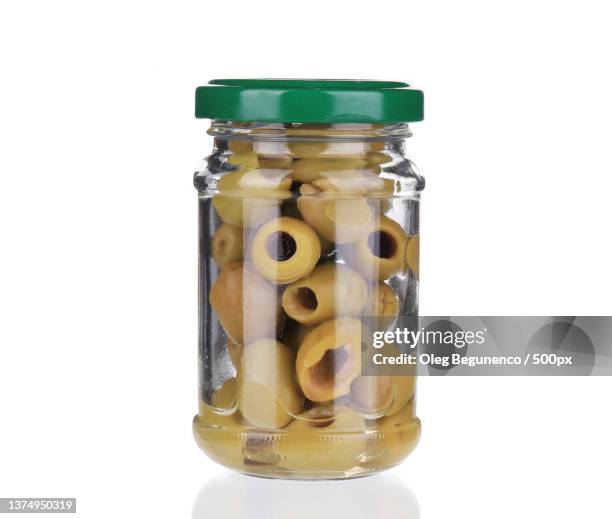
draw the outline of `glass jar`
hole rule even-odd
[[[208,134],[214,137],[214,148],[194,177],[199,199],[199,411],[194,420],[195,441],[213,460],[238,471],[259,476],[308,479],[358,477],[396,465],[414,449],[420,434],[420,422],[415,413],[415,376],[411,373],[366,375],[361,362],[370,330],[393,329],[402,318],[416,316],[419,267],[418,201],[425,182],[404,154],[409,122],[422,120],[423,95],[404,83],[318,80],[217,80],[196,90],[196,117],[213,119]]]

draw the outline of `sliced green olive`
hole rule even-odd
[[[263,338],[275,338],[281,330],[284,322],[282,310],[280,306],[280,298],[277,293],[275,287],[260,277],[252,267],[238,263],[229,263],[222,270],[212,286],[209,295],[209,300],[212,307],[229,338],[240,345]]]
[[[321,245],[318,237],[314,231],[302,221],[291,217],[280,217],[272,220],[263,225],[256,233],[251,248],[251,254],[254,265],[263,277],[275,283],[282,284],[290,283],[306,276],[313,270],[321,255]]]
[[[238,262],[243,260],[243,229],[223,223],[216,231],[212,240],[212,251],[213,257],[218,267],[222,268],[227,264],[231,262]]]
[[[326,402],[340,397],[349,393],[352,381],[359,375],[361,367],[361,347],[362,325],[359,320],[351,318],[341,318],[327,321],[312,329],[306,336],[297,354],[296,365],[297,378],[304,394],[308,399],[314,402]]]
[[[355,244],[355,267],[368,279],[382,281],[405,268],[405,254],[407,237],[402,228],[397,222],[381,214],[375,226],[365,237]]]
[[[292,416],[301,412],[304,404],[304,398],[295,381],[294,365],[295,361],[293,353],[283,344],[274,340],[264,339],[245,346],[238,374],[238,408],[248,423],[255,427],[269,429],[282,428],[292,420]]]
[[[282,304],[285,311],[290,317],[302,324],[312,326],[337,316],[358,316],[365,305],[368,292],[367,285],[361,276],[353,270],[343,265],[329,264],[324,264],[319,266],[307,277],[293,283],[286,288],[282,298]]]

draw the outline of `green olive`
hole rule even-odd
[[[395,374],[381,376],[377,377],[390,379],[391,385],[391,398],[389,402],[385,402],[384,409],[381,405],[377,410],[387,416],[392,416],[400,411],[414,400],[416,384],[416,370],[415,366],[406,366],[394,373],[403,373],[400,375]],[[377,350],[380,353],[385,357],[393,357],[398,355],[402,352],[395,343],[385,341],[382,348]]]
[[[401,375],[393,374],[395,375],[383,376],[391,380],[391,400],[385,408],[379,410],[386,416],[392,416],[400,411],[414,400],[416,384],[416,370],[415,366],[406,366],[396,372],[402,373]],[[395,343],[385,341],[382,348],[377,350],[380,353],[385,357],[393,357],[398,355],[402,352]]]
[[[235,153],[228,156],[228,161],[231,165],[238,166],[237,170],[242,172],[259,168],[258,156],[256,152],[250,151],[243,153]]]
[[[376,280],[383,280],[404,269],[405,265],[405,254],[407,237],[402,228],[397,222],[381,214],[375,227],[365,237],[355,244],[355,266],[367,279]]]
[[[274,340],[264,339],[245,346],[238,374],[238,408],[248,423],[255,427],[270,429],[282,428],[292,420],[292,416],[301,412],[304,404],[304,398],[295,381],[294,366],[294,356],[287,346]]]
[[[277,216],[280,212],[280,206],[283,200],[290,198],[291,179],[286,171],[278,169],[249,169],[245,171],[238,170],[227,173],[218,180],[217,185],[218,194],[213,197],[213,205],[219,216],[224,222],[237,227],[254,227],[266,220]]]
[[[288,169],[292,161],[292,157],[288,156],[280,155],[273,155],[268,156],[259,156],[258,160],[260,168],[265,169]]]
[[[393,196],[395,189],[395,180],[388,178],[382,177],[374,171],[370,169],[353,169],[355,170],[335,171],[323,171],[318,179],[306,184],[315,188],[323,196],[329,198],[363,198],[367,197],[386,198]]]
[[[302,324],[312,326],[337,316],[358,316],[365,305],[368,292],[367,285],[359,274],[346,266],[333,264],[324,264],[317,267],[310,275],[290,285],[286,288],[282,298],[282,305],[287,315]]]
[[[297,158],[313,158],[318,157],[324,153],[328,146],[327,142],[321,141],[297,141],[288,143],[288,149],[293,156]]]
[[[321,172],[321,177],[309,184],[304,184],[304,190],[300,190],[304,195],[312,193],[321,197],[331,199],[361,200],[362,204],[366,201],[375,213],[383,213],[391,208],[393,197],[402,189],[397,180],[380,176],[378,169],[366,168],[366,169],[339,171],[329,171]]]
[[[309,183],[321,178],[323,172],[337,172],[344,173],[351,170],[362,170],[366,165],[365,159],[357,158],[312,158],[310,159],[300,159],[293,162],[291,169],[291,176],[296,181],[304,183]]]
[[[331,124],[322,123],[314,124],[310,123],[308,124],[293,125],[285,129],[286,135],[294,138],[297,137],[306,137],[310,138],[320,136],[330,136],[334,135],[334,130]]]
[[[376,167],[390,162],[394,159],[390,154],[380,151],[372,151],[366,155],[366,162],[369,167]]]
[[[213,257],[218,267],[223,268],[227,263],[243,261],[243,230],[224,223],[218,228],[213,237],[212,242],[212,251]]]
[[[280,217],[272,220],[263,225],[256,233],[251,248],[251,254],[254,265],[263,277],[278,284],[288,284],[306,276],[312,271],[319,260],[321,253],[321,247],[319,239],[315,232],[301,220],[289,217]]]
[[[313,184],[303,184],[300,189],[301,196],[297,199],[297,207],[305,222],[316,230],[318,234],[328,241],[342,244],[356,241],[364,237],[372,227],[373,221],[373,212],[363,196],[341,197],[333,193],[326,193]]]
[[[394,401],[393,380],[391,376],[359,376],[352,382],[350,390],[350,406],[356,410],[368,414],[374,414],[379,415],[388,410]]]
[[[351,318],[341,318],[324,322],[311,330],[304,339],[297,354],[296,365],[297,378],[304,395],[313,402],[324,402],[333,400],[349,393],[352,381],[359,375],[361,368],[361,347],[362,325],[359,320]]]
[[[371,317],[376,317],[376,324],[378,329],[387,329],[395,320],[399,313],[400,304],[399,297],[391,287],[385,283],[381,282],[370,286],[366,303],[363,313],[363,315]]]
[[[251,141],[245,140],[239,140],[233,139],[228,141],[228,147],[231,152],[238,154],[247,154],[253,151],[253,145]]]
[[[384,412],[388,416],[392,416],[400,411],[412,401],[415,394],[416,378],[415,376],[406,375],[398,376],[393,376],[393,404]]]
[[[253,198],[240,196],[216,195],[213,199],[213,205],[220,217],[223,221],[237,227],[254,227],[262,222],[275,217],[280,213],[281,200],[273,197],[259,197],[259,194],[253,194]]]
[[[282,216],[285,216],[297,219],[303,221],[300,213],[295,203],[288,203],[282,205]],[[321,254],[323,256],[328,256],[332,254],[335,250],[335,246],[333,242],[329,241],[324,238],[319,234],[317,234],[320,242]]]
[[[418,280],[419,276],[419,265],[420,243],[420,239],[418,234],[410,236],[406,247],[406,261],[407,265],[410,269],[415,275]]]
[[[314,476],[320,477],[321,473],[329,472],[345,471],[358,466],[361,458],[365,453],[366,447],[366,424],[364,418],[358,413],[346,407],[325,406],[321,407],[317,406],[297,416],[295,420],[287,427],[287,434],[278,445],[278,452],[280,456],[279,466],[305,473],[310,473]]]
[[[282,328],[283,322],[279,299],[275,287],[263,279],[249,266],[238,263],[229,263],[221,271],[211,288],[209,296],[209,301],[228,337],[239,344],[243,344],[263,338],[275,338]]]

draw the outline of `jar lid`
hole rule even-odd
[[[423,92],[412,88],[407,83],[390,81],[267,79],[216,79],[196,89],[195,117],[236,121],[305,123],[395,123],[419,121],[423,120]]]

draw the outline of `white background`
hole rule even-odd
[[[225,471],[206,459],[192,441],[190,421],[196,409],[196,199],[190,175],[210,146],[205,122],[193,119],[193,88],[215,77],[321,77],[408,80],[426,92],[426,121],[417,125],[408,149],[428,181],[422,204],[422,313],[430,315],[612,315],[610,224],[612,87],[610,17],[607,2],[594,1],[322,1],[181,2],[5,0],[0,7],[0,496],[77,496],[80,517],[189,517],[197,495],[205,517],[215,517],[212,500],[228,499],[237,517],[299,517],[285,508],[294,505],[307,517],[327,517],[326,512],[362,517],[364,493],[359,483],[333,484],[314,486],[225,478]],[[610,517],[609,471],[612,461],[609,379],[470,378],[428,378],[420,383],[419,413],[424,423],[422,443],[410,459],[387,476],[393,483],[367,479],[376,516],[410,517],[388,489],[401,488],[418,503],[421,517]]]

